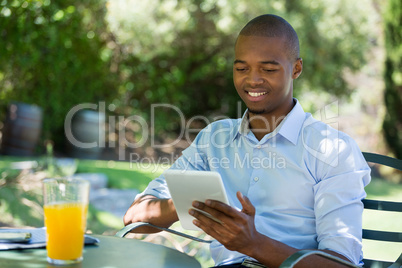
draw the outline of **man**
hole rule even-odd
[[[235,87],[248,109],[241,119],[216,121],[200,132],[193,143],[173,165],[171,169],[212,170],[221,173],[231,206],[212,200],[194,202],[193,206],[211,214],[223,223],[218,223],[192,209],[188,212],[195,217],[194,224],[216,239],[211,245],[211,254],[217,265],[224,267],[241,267],[245,259],[255,260],[268,267],[278,267],[287,257],[301,249],[318,249],[357,264],[362,261],[361,239],[363,206],[360,200],[365,197],[364,186],[370,182],[369,168],[358,147],[351,138],[312,118],[310,114],[304,112],[299,102],[293,98],[293,82],[302,72],[303,63],[299,55],[299,44],[296,32],[284,19],[274,15],[262,15],[250,21],[241,31],[236,42],[233,78]],[[179,219],[178,218],[162,175],[150,183],[147,189],[138,196],[124,217],[125,224],[140,221],[149,222],[166,228]],[[316,256],[306,258],[298,267],[338,267],[334,262]],[[222,158],[229,160],[217,165]],[[142,229],[147,232],[152,230]]]

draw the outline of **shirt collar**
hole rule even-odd
[[[233,130],[231,134],[232,140],[232,142],[241,135],[248,135],[246,134],[250,131],[248,122],[248,108],[244,113],[241,119],[238,119],[237,124],[237,125]]]
[[[298,137],[302,126],[305,119],[305,113],[298,100],[294,98],[296,103],[292,110],[288,113],[284,119],[272,133],[270,133],[272,136],[278,133],[291,142],[295,145],[297,144]],[[235,135],[233,135],[233,140],[237,138],[240,135],[246,135],[250,132],[248,117],[249,114],[247,109],[238,124]]]
[[[296,103],[292,110],[290,112],[285,118],[283,121],[283,123],[278,132],[285,138],[287,139],[295,145],[297,144],[298,139],[301,129],[306,117],[306,114],[297,99],[294,99]]]
[[[238,131],[239,133],[245,135],[250,131],[249,122],[248,117],[249,119],[249,115],[248,108],[243,115],[239,126]]]

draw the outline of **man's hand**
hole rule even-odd
[[[196,210],[192,209],[189,210],[189,214],[197,218],[192,222],[218,241],[228,249],[233,251],[237,251],[250,256],[253,247],[252,244],[255,243],[260,235],[257,231],[254,223],[255,209],[248,198],[237,192],[237,197],[242,206],[242,210],[239,211],[221,202],[212,200],[207,200],[203,203],[198,201],[193,201],[193,206],[198,209],[207,212],[220,221],[220,223],[204,215]]]
[[[126,213],[123,219],[125,225],[136,222],[147,222],[158,226],[167,228],[176,221],[179,220],[173,203],[171,199],[159,199],[153,196],[145,195],[135,200]],[[161,230],[145,226],[145,227],[136,228],[134,232],[143,233],[150,233],[159,232]]]
[[[239,252],[256,259],[261,263],[269,267],[279,267],[282,262],[288,257],[299,250],[278,241],[272,239],[256,231],[254,222],[255,216],[255,208],[247,197],[243,196],[240,192],[237,192],[237,196],[242,206],[242,210],[239,211],[221,202],[212,200],[207,200],[203,203],[198,201],[193,202],[193,207],[210,214],[221,222],[220,223],[199,212],[194,209],[189,209],[189,214],[197,218],[192,222],[200,228],[213,237],[228,249]],[[300,262],[297,267],[306,267],[310,268],[315,267],[345,267],[342,265],[318,256],[310,256]],[[324,251],[345,260],[348,260],[340,254],[327,250]]]

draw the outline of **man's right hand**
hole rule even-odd
[[[178,221],[178,217],[175,208],[171,199],[159,199],[154,196],[149,195],[145,195],[135,200],[125,214],[123,220],[125,225],[136,222],[145,222],[153,224],[162,227],[167,228],[171,226],[174,222]],[[158,232],[161,230],[145,226],[135,229],[134,232],[139,233],[153,233]]]

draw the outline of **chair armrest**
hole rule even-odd
[[[293,254],[286,259],[280,266],[280,268],[291,268],[304,258],[311,255],[318,255],[323,257],[334,261],[349,267],[359,268],[360,266],[355,265],[349,262],[337,257],[325,252],[317,250],[302,250]]]
[[[143,222],[136,222],[128,225],[123,228],[116,233],[115,236],[123,238],[126,234],[139,227],[143,226],[147,226],[155,228],[164,231],[180,236],[200,242],[206,243],[210,243],[214,240],[205,240],[192,236],[167,228],[157,226],[149,223]]]

